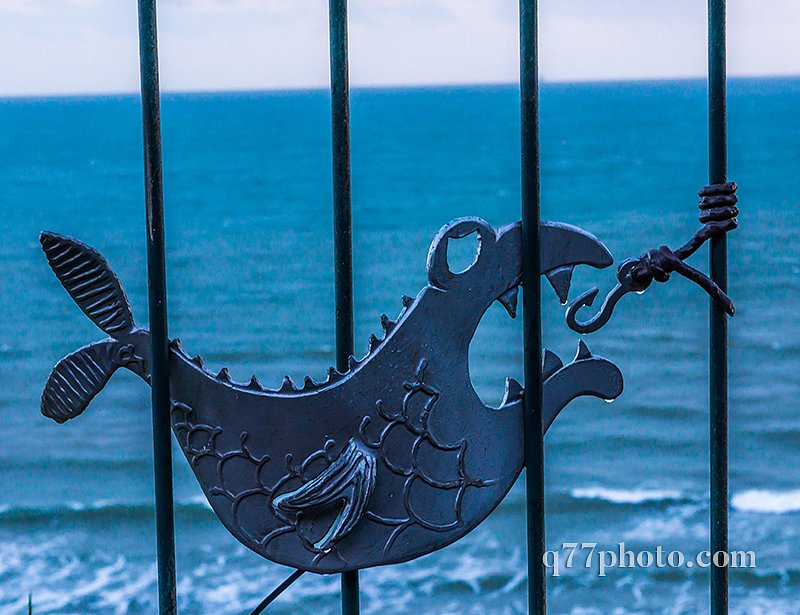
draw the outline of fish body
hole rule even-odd
[[[175,341],[170,345],[171,418],[173,431],[214,512],[230,532],[247,547],[272,561],[313,572],[332,573],[410,560],[450,544],[474,529],[500,503],[519,475],[525,458],[522,386],[508,379],[503,401],[497,409],[484,404],[472,386],[469,371],[469,344],[484,313],[496,299],[514,315],[521,274],[520,228],[518,223],[495,230],[478,218],[462,218],[447,224],[435,238],[428,256],[428,284],[414,299],[406,298],[397,322],[384,317],[382,337],[371,337],[369,353],[342,374],[332,369],[323,383],[307,378],[299,388],[287,378],[278,390],[265,389],[255,377],[248,383],[234,383],[225,369],[214,375]],[[77,416],[120,366],[130,369],[149,382],[149,332],[135,326],[121,286],[101,256],[80,242],[53,234],[42,234],[42,244],[54,271],[83,311],[112,336],[82,349],[58,363],[43,393],[42,413],[61,422]],[[575,360],[565,366],[549,351],[544,357],[543,432],[567,403],[581,394],[613,399],[622,391],[622,376],[611,362],[593,356],[582,343]],[[612,258],[596,239],[573,226],[542,224],[542,270],[563,300],[574,265],[609,266]],[[452,273],[447,262],[447,241],[477,233],[480,246],[474,263],[464,272]]]

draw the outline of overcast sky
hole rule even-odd
[[[319,87],[327,85],[327,0],[159,0],[162,88],[166,91]],[[513,0],[350,0],[351,79],[354,85],[426,84],[512,82],[518,79],[518,46],[517,2]],[[702,76],[706,70],[706,2],[702,0],[541,0],[541,78],[554,81]],[[136,0],[0,0],[0,95],[129,92],[138,90]],[[729,0],[729,72],[733,75],[773,75],[800,74],[800,0]]]

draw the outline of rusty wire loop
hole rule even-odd
[[[577,313],[582,307],[592,305],[599,292],[596,287],[579,296],[570,305],[566,314],[567,325],[573,330],[582,334],[594,332],[601,328],[609,321],[618,302],[627,294],[632,292],[643,293],[654,281],[663,283],[669,281],[671,273],[675,272],[697,284],[731,317],[734,313],[734,303],[717,284],[702,272],[683,262],[711,238],[723,235],[737,228],[738,202],[735,182],[705,186],[699,193],[700,221],[704,225],[686,244],[674,251],[664,245],[648,251],[638,258],[625,260],[618,268],[616,285],[606,297],[598,313],[587,321],[577,321]]]

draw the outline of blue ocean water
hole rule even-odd
[[[40,389],[57,358],[103,336],[77,309],[49,271],[36,239],[42,228],[73,235],[101,250],[121,278],[140,324],[147,319],[139,100],[125,97],[0,100],[0,420],[0,613],[22,613],[31,591],[36,613],[153,613],[155,592],[149,390],[132,375],[119,372],[85,415],[61,427],[39,416]],[[245,381],[254,371],[265,384],[277,384],[284,374],[320,376],[333,361],[333,295],[329,99],[325,92],[165,95],[163,108],[170,326],[186,348]],[[730,242],[731,286],[738,312],[731,324],[731,548],[756,551],[757,568],[731,571],[731,611],[738,614],[800,613],[800,446],[800,324],[794,303],[800,290],[799,211],[795,180],[800,168],[800,80],[732,80],[729,100],[730,176],[740,184],[741,226]],[[549,549],[567,542],[596,542],[599,548],[679,549],[689,556],[707,547],[708,533],[707,299],[699,289],[679,279],[623,300],[612,323],[587,339],[592,350],[618,363],[626,377],[626,391],[614,405],[583,399],[564,411],[546,438]],[[355,90],[352,102],[354,228],[357,348],[364,350],[382,312],[399,313],[401,294],[413,295],[424,283],[427,246],[440,225],[459,215],[480,215],[496,226],[519,219],[519,92],[510,87]],[[604,240],[619,260],[664,243],[677,247],[697,229],[696,191],[706,182],[705,83],[693,81],[542,86],[543,217],[584,226]],[[521,483],[494,514],[464,541],[415,562],[362,572],[364,613],[523,613],[525,604],[525,511]],[[289,572],[242,548],[217,522],[181,456],[175,455],[179,592],[181,613],[245,613]],[[706,569],[615,569],[603,577],[580,566],[549,580],[550,609],[557,614],[707,613]],[[485,316],[470,353],[475,386],[488,402],[499,401],[506,376],[521,378],[521,326],[497,306]],[[338,613],[338,578],[306,575],[275,604],[274,613]],[[563,309],[545,285],[545,344],[566,359],[576,351],[577,339],[563,324]],[[572,296],[594,284],[610,287],[613,271],[576,271]],[[705,249],[691,261],[704,268]]]

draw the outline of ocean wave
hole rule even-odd
[[[624,530],[623,536],[626,541],[633,541],[648,544],[659,544],[669,538],[684,540],[689,539],[704,540],[708,532],[706,520],[698,521],[693,516],[694,509],[688,507],[675,513],[648,516],[636,522],[630,527]]]
[[[731,504],[736,511],[768,514],[784,514],[796,512],[800,512],[800,490],[776,491],[754,489],[741,492],[733,496]]]
[[[647,505],[707,504],[708,493],[688,493],[674,489],[659,489],[641,488],[625,489],[593,486],[573,489],[568,492],[569,498],[579,501],[591,501],[620,506]],[[734,494],[731,499],[731,509],[740,512],[768,514],[784,514],[800,512],[800,489],[780,491],[756,489],[751,489]]]
[[[574,498],[588,500],[598,500],[614,504],[652,504],[685,503],[695,501],[678,490],[650,489],[639,488],[633,489],[620,489],[601,487],[586,487],[571,490],[570,495]]]
[[[154,505],[146,503],[129,503],[111,500],[98,500],[90,503],[78,502],[67,502],[60,505],[46,506],[18,506],[7,504],[0,504],[0,521],[7,522],[26,522],[49,521],[56,519],[77,519],[90,521],[100,519],[112,520],[116,518],[128,520],[153,517],[154,513]],[[210,506],[203,496],[199,496],[186,501],[175,502],[175,510],[176,514],[190,517],[205,516],[211,512]]]
[[[605,509],[640,507],[651,509],[661,509],[678,506],[696,507],[703,504],[704,493],[693,494],[675,489],[662,489],[639,487],[627,489],[598,486],[585,486],[551,493],[547,497],[548,510],[552,513],[588,513]],[[509,495],[500,508],[501,514],[516,515],[525,512],[526,500],[523,491],[515,489]]]
[[[627,489],[593,486],[572,489],[567,492],[553,494],[549,500],[559,512],[570,512],[594,508],[599,505],[624,507],[635,506],[659,507],[703,504],[707,499],[707,493],[690,494],[674,489],[637,488]],[[143,502],[127,502],[101,499],[91,502],[70,502],[54,505],[16,505],[0,502],[0,521],[10,523],[49,521],[70,519],[88,521],[99,520],[119,520],[146,519],[154,515],[153,504]],[[731,508],[738,512],[765,514],[786,514],[800,512],[800,490],[774,491],[753,489],[736,494],[731,498]],[[211,518],[211,508],[204,496],[200,495],[189,499],[175,502],[176,515],[192,518]],[[512,513],[524,506],[524,498],[519,498],[512,494],[503,508]]]

